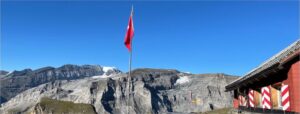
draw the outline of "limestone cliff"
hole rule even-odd
[[[138,69],[133,71],[130,83],[129,84],[127,74],[118,73],[120,74],[114,74],[109,77],[87,77],[82,79],[70,80],[58,80],[44,84],[38,86],[27,90],[19,94],[1,106],[0,110],[3,114],[11,111],[24,113],[28,112],[32,112],[33,107],[37,107],[41,100],[41,98],[49,98],[64,101],[69,101],[75,103],[91,104],[95,112],[99,114],[107,114],[111,113],[118,114],[124,114],[128,112],[132,114],[158,113],[173,112],[191,113],[192,112],[203,112],[232,106],[232,93],[224,92],[224,86],[238,77],[221,74],[189,74],[180,72],[176,70],[150,69]]]
[[[30,69],[25,69],[21,71],[14,71],[11,73],[5,72],[5,73],[5,74],[0,77],[0,104],[4,103],[5,102],[11,98],[24,91],[33,87],[46,83],[58,80],[70,80],[79,79],[91,76],[100,75],[109,75],[115,73],[120,73],[121,71],[117,69],[108,69],[99,65],[83,65],[81,66],[68,64],[57,68],[51,67],[46,67],[34,70]],[[0,71],[2,75],[5,71]]]

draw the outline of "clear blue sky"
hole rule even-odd
[[[158,1],[154,2],[117,2],[90,1],[86,2],[79,1],[33,2],[7,1],[1,2],[1,69],[10,71],[15,70],[21,70],[27,68],[35,69],[46,66],[51,66],[58,67],[64,64],[96,64],[108,66],[114,66],[126,72],[128,71],[128,62],[129,54],[123,43],[131,7],[131,3],[134,3],[134,22],[135,32],[133,48],[133,68],[158,68],[177,69],[181,71],[196,73],[224,73],[236,75],[242,75],[249,71],[299,38],[299,2],[291,0],[287,2],[279,1],[250,2],[240,1],[216,1],[210,2],[206,1],[190,2],[162,2]]]

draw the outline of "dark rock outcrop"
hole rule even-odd
[[[7,75],[9,72],[8,71],[0,70],[0,75],[1,77]]]

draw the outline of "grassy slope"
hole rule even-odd
[[[75,103],[67,101],[63,101],[55,100],[47,98],[42,98],[39,104],[42,107],[43,111],[47,113],[52,112],[54,114],[59,114],[74,113],[79,114],[77,113],[88,114],[96,114],[96,113],[92,105],[89,104]]]
[[[232,112],[232,108],[222,108],[224,109],[220,109],[206,112],[200,113],[198,114],[231,114]]]

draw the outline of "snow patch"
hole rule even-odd
[[[178,79],[176,81],[175,85],[178,84],[183,84],[189,82],[189,78],[187,76],[183,76]]]
[[[114,77],[115,75],[114,74],[116,73],[112,73],[118,68],[114,67],[109,67],[103,66],[102,69],[104,73],[101,75],[92,76],[91,78],[96,79],[101,78],[105,78]]]
[[[95,79],[100,78],[107,78],[112,76],[103,75],[99,75],[97,76],[92,76],[91,78]]]
[[[111,70],[112,71],[117,68],[113,67],[102,67],[104,72],[107,72]]]
[[[6,71],[9,72],[5,75],[3,76],[6,76],[14,72],[15,71]]]

